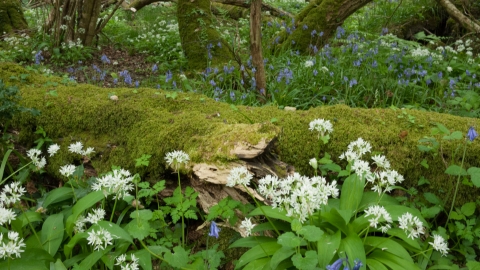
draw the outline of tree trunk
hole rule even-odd
[[[101,9],[101,1],[93,0],[84,0],[81,9],[81,15],[79,23],[79,27],[85,30],[78,33],[80,38],[85,46],[92,46],[93,40],[97,33],[96,28],[97,24],[97,20],[99,16]]]
[[[287,28],[286,32],[281,35],[278,41],[280,44],[276,47],[288,48],[292,48],[301,52],[307,52],[311,51],[314,45],[319,49],[328,39],[334,35],[337,28],[343,24],[344,20],[356,11],[372,1],[373,0],[312,0],[308,6],[304,8],[296,18],[293,26]],[[311,33],[315,30],[314,34]]]
[[[27,29],[28,26],[23,13],[21,5],[21,1],[15,0],[0,0],[0,35],[3,35],[5,33],[10,33],[16,30],[22,30]]]
[[[266,96],[266,79],[264,65],[263,61],[261,36],[261,16],[262,0],[252,0],[250,10],[250,49],[252,58],[252,62],[253,66],[256,70],[254,75],[256,84],[256,88],[260,93],[261,95]]]
[[[436,0],[448,13],[451,17],[466,29],[471,32],[480,33],[480,24],[479,24],[473,20],[472,20],[466,16],[459,10],[456,7],[453,3],[448,0]]]
[[[227,42],[222,39],[220,33],[214,28],[215,20],[211,12],[210,0],[179,0],[177,4],[177,15],[179,28],[179,32],[183,51],[187,59],[189,67],[193,69],[201,70],[211,66],[217,66],[225,64],[235,59],[235,55]]]

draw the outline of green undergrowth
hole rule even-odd
[[[281,160],[294,166],[296,171],[305,174],[313,174],[308,163],[309,158],[318,156],[319,149],[317,135],[306,128],[312,119],[323,118],[332,121],[334,130],[327,148],[322,148],[321,157],[326,150],[338,164],[338,157],[351,141],[361,137],[372,144],[372,148],[382,152],[390,160],[392,167],[405,176],[404,188],[417,187],[417,183],[422,176],[431,181],[430,190],[443,197],[454,187],[455,181],[446,175],[443,159],[450,160],[450,156],[432,157],[417,150],[418,140],[430,134],[430,129],[440,122],[451,130],[467,131],[470,126],[478,127],[480,123],[478,119],[414,110],[390,109],[370,109],[352,108],[342,105],[317,107],[306,111],[285,111],[272,106],[260,107],[237,106],[240,113],[232,109],[229,104],[218,102],[199,94],[161,91],[148,88],[139,88],[137,94],[126,88],[115,89],[118,101],[111,100],[108,93],[113,90],[89,85],[66,86],[62,84],[45,86],[45,77],[31,73],[27,83],[21,84],[9,78],[14,74],[29,73],[16,65],[2,63],[0,67],[0,78],[8,85],[16,84],[20,87],[23,98],[22,106],[38,108],[42,114],[38,117],[24,114],[14,119],[14,125],[19,129],[22,143],[32,143],[35,129],[41,126],[52,139],[66,149],[71,142],[80,141],[86,145],[95,147],[96,152],[92,159],[93,166],[100,172],[108,171],[112,164],[134,170],[133,160],[145,154],[152,155],[148,169],[143,176],[153,182],[166,174],[164,158],[166,152],[180,149],[188,153],[193,163],[207,162],[220,166],[237,158],[229,150],[240,143],[255,145],[262,140],[270,140],[277,136],[275,152]],[[477,140],[468,149],[464,167],[478,166],[480,158],[480,146]],[[471,188],[462,185],[459,195],[458,205],[477,199],[479,192],[472,192]],[[447,144],[443,146],[444,153],[451,153],[455,146]],[[52,159],[60,161],[67,156],[65,152]],[[420,165],[423,159],[427,159],[429,170]],[[49,95],[49,91],[56,91],[56,95]],[[59,80],[51,76],[50,81]]]

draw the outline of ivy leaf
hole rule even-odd
[[[182,268],[187,265],[188,259],[188,255],[186,251],[181,247],[177,246],[173,248],[174,252],[174,254],[173,255],[170,251],[166,251],[164,257],[165,261],[175,268]]]
[[[130,221],[125,228],[128,233],[134,238],[141,240],[142,240],[146,237],[149,236],[150,230],[150,223],[139,219],[132,219],[134,220]]]
[[[292,257],[292,261],[294,265],[297,269],[314,269],[318,262],[317,255],[316,257],[316,252],[312,250],[310,250],[305,252],[305,258],[304,256],[303,258],[301,254],[296,254]]]
[[[310,242],[315,242],[319,240],[322,236],[324,232],[319,228],[315,226],[309,225],[303,227],[297,232],[301,235],[303,235],[306,240]]]
[[[283,246],[284,247],[290,247],[294,248],[300,246],[302,239],[291,232],[287,232],[279,236],[278,239],[277,243]]]

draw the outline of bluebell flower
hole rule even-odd
[[[329,270],[339,270],[341,266],[342,266],[345,259],[341,258],[339,259],[332,264],[331,265],[327,265],[326,269]]]
[[[104,54],[102,54],[101,59],[102,62],[105,63],[110,64],[111,62],[109,58]]]
[[[269,20],[267,23],[267,26],[271,27],[272,25],[272,24]]]
[[[382,33],[380,34],[384,35],[388,34],[388,28],[384,27],[386,28],[382,28]]]
[[[161,85],[160,87],[160,84],[157,84],[156,87],[158,89],[160,89]]]
[[[303,30],[307,30],[308,28],[308,27],[305,23],[302,28]]]
[[[241,97],[242,100],[245,100],[247,96],[244,92]]]
[[[467,76],[470,76],[472,74],[468,71],[470,70],[465,70]]]
[[[344,34],[345,36],[345,29],[340,26],[338,26],[337,29],[336,37],[337,39],[341,38]]]
[[[357,60],[353,62],[353,66],[359,67],[361,64],[361,60]]]
[[[431,80],[429,77],[426,81],[426,84],[429,85],[433,82]]]
[[[363,265],[363,264],[359,259],[355,259],[354,262],[354,266],[352,270],[359,270]]]
[[[176,89],[177,88],[177,84],[176,81],[173,81],[172,84],[173,85],[173,89]]]
[[[173,74],[172,74],[170,70],[168,70],[166,74],[166,77],[165,82],[167,82],[172,79]]]
[[[324,102],[325,102],[327,98],[325,97],[327,96],[323,96],[322,99]]]
[[[468,139],[471,141],[473,141],[477,136],[478,138],[478,135],[473,126],[471,126],[468,131],[467,134]]]
[[[210,80],[209,84],[210,83],[212,87],[216,86],[216,84],[214,80],[212,80],[214,79]]]
[[[222,46],[221,41],[220,43],[219,41],[217,45],[220,49]]]
[[[235,94],[232,90],[230,93],[230,97],[232,101],[235,101]]]
[[[315,68],[313,71],[313,75],[315,76],[319,73],[318,72]]]
[[[376,60],[375,59],[372,63],[372,67],[374,68],[378,67],[378,64]]]
[[[74,71],[75,70],[71,67],[67,68],[67,70],[68,73],[73,73]]]
[[[44,60],[44,57],[42,56],[42,52],[40,49],[35,55],[35,64],[38,65]]]
[[[443,73],[440,71],[437,75],[440,80],[443,76]]]
[[[324,33],[322,30],[319,34],[320,38],[321,37],[325,34]]]
[[[263,87],[261,90],[260,88],[260,93],[263,95],[265,95],[265,90]]]
[[[115,86],[118,82],[118,78],[114,78],[113,82]]]
[[[139,81],[137,81],[139,80],[135,81],[135,87],[138,88],[139,86]]]
[[[158,69],[157,63],[156,65],[155,63],[152,67],[152,72],[156,72]]]
[[[355,79],[351,79],[349,83],[349,86],[352,87],[355,85],[357,85],[357,80]]]
[[[311,32],[311,36],[314,37],[317,33],[317,31],[316,30],[312,30]]]
[[[252,69],[252,73],[255,73],[256,72],[256,68],[254,66]]]
[[[454,88],[455,84],[456,83],[454,79],[450,79],[449,84],[449,86],[452,90]]]

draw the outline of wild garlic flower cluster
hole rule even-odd
[[[130,173],[129,171],[122,169],[118,170],[112,170],[114,171],[100,178],[97,178],[95,183],[92,186],[92,190],[97,191],[102,190],[106,198],[113,193],[113,200],[120,199],[124,198],[130,195],[129,192],[133,190],[134,186],[132,182],[134,177]]]
[[[347,148],[347,151],[341,154],[339,158],[347,160],[351,164],[351,171],[353,171],[360,177],[365,177],[366,181],[372,184],[372,190],[377,192],[380,194],[383,192],[390,192],[395,185],[404,181],[404,177],[396,171],[390,169],[390,162],[382,155],[378,155],[372,156],[373,163],[376,167],[375,171],[372,172],[372,167],[368,162],[361,159],[367,153],[371,152],[371,146],[369,142],[365,141],[361,138],[359,138],[355,141],[350,143]]]
[[[61,166],[59,170],[60,174],[68,178],[69,177],[75,172],[77,166],[70,164],[62,166]]]
[[[112,241],[113,239],[111,233],[104,229],[105,228],[101,228],[97,231],[93,230],[89,232],[88,233],[88,238],[87,236],[88,244],[94,246],[94,250],[104,250],[108,245],[112,245]]]
[[[86,223],[96,224],[100,221],[104,220],[106,214],[105,210],[104,210],[100,208],[93,210],[93,213],[88,213],[86,217],[82,215],[79,216],[75,222],[74,231],[78,233],[79,232],[84,232],[86,228]]]
[[[373,216],[368,220],[370,223],[370,227],[372,227],[377,228],[380,222],[384,224],[379,227],[379,229],[384,233],[385,233],[391,228],[392,218],[391,216],[383,206],[375,205],[368,207],[364,212],[365,212],[365,217],[368,217]]]
[[[40,170],[44,168],[46,164],[46,160],[45,157],[41,157],[40,155],[42,154],[41,150],[33,148],[27,151],[27,156],[32,160],[32,164],[36,167],[36,170]]]
[[[137,258],[133,253],[131,256],[131,262],[126,262],[126,256],[127,255],[123,254],[116,258],[116,263],[114,264],[121,267],[121,270],[138,270],[139,268],[139,263],[138,265],[139,258]]]
[[[435,234],[433,234],[434,242],[429,242],[435,250],[439,251],[442,255],[442,256],[446,256],[448,253],[449,248],[445,240],[442,236]]]
[[[95,152],[93,147],[89,147],[85,150],[83,150],[83,145],[81,142],[77,142],[69,145],[68,150],[73,153],[79,154],[83,156],[88,156],[88,157],[94,152]]]
[[[245,230],[245,237],[247,237],[251,235],[252,228],[253,229],[256,225],[251,222],[251,218],[245,218],[241,223],[240,228]]]
[[[246,167],[237,167],[231,170],[229,175],[227,178],[227,182],[226,186],[231,187],[235,186],[236,185],[241,185],[248,186],[253,176],[247,169]]]
[[[258,192],[272,202],[272,208],[278,208],[283,209],[287,212],[286,216],[291,216],[299,219],[302,223],[311,215],[323,205],[327,205],[329,196],[335,198],[339,196],[339,191],[336,186],[336,180],[328,184],[324,177],[316,176],[311,178],[295,173],[284,179],[279,179],[275,176],[269,175],[259,180]]]
[[[425,233],[425,230],[423,226],[423,222],[416,216],[413,216],[411,213],[407,212],[398,218],[399,226],[399,228],[404,230],[406,234],[407,233],[408,237],[414,239],[419,237],[420,235]]]
[[[333,132],[333,127],[330,121],[329,120],[321,119],[315,119],[309,123],[309,130],[312,131],[317,131],[319,134],[319,136],[323,136],[327,135],[332,132]]]
[[[20,258],[20,253],[24,252],[23,247],[24,249],[27,245],[23,242],[23,238],[20,238],[18,233],[14,231],[9,231],[7,236],[8,240],[6,241],[7,242],[3,241],[2,242],[0,246],[0,258],[4,259],[8,258],[13,259],[14,254],[16,258]],[[3,240],[3,234],[1,232],[0,235],[0,240]]]
[[[166,154],[165,159],[168,165],[174,169],[175,171],[179,171],[178,170],[182,164],[185,164],[186,165],[190,159],[188,154],[183,151],[174,151]]]

